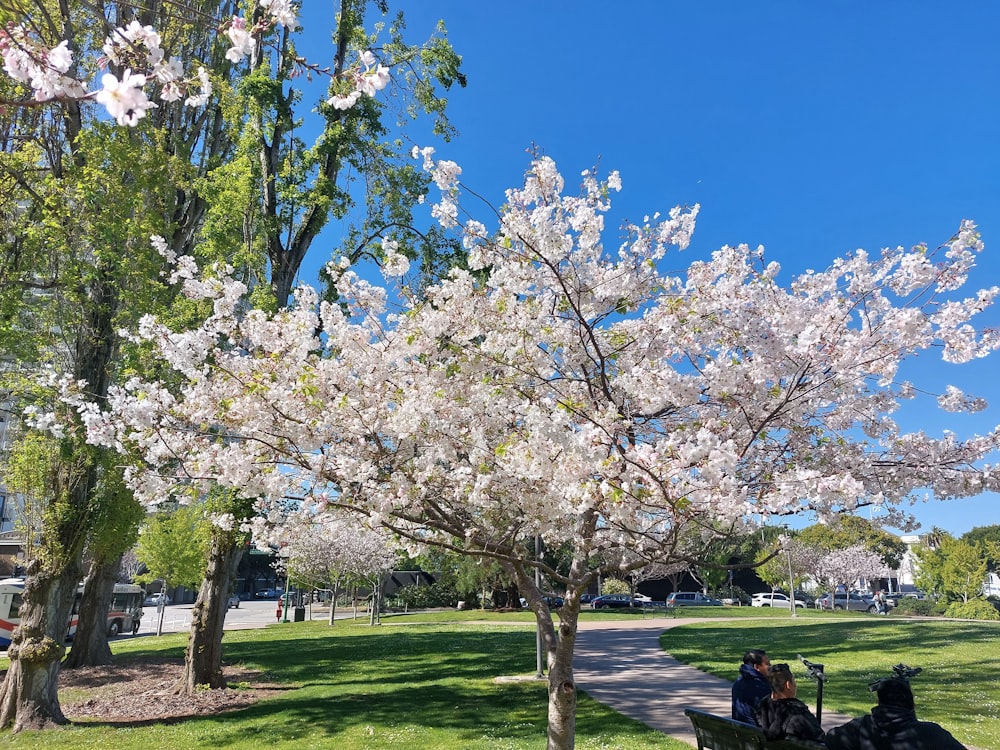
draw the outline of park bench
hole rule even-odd
[[[699,750],[814,750],[825,746],[810,741],[784,740],[769,741],[759,727],[694,709],[688,708],[685,713],[691,721],[695,731]]]

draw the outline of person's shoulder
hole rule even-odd
[[[922,735],[929,738],[934,742],[934,746],[936,750],[967,750],[966,746],[961,743],[947,730],[935,722],[923,721],[917,721]]]
[[[863,716],[852,720],[838,726],[826,730],[825,741],[829,748],[842,748],[845,750],[857,747],[856,738],[860,734],[862,725],[867,721],[870,720],[870,716]]]

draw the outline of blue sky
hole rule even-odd
[[[702,204],[693,246],[672,260],[678,270],[724,244],[764,244],[767,258],[782,262],[785,280],[805,268],[825,268],[837,256],[854,249],[945,242],[964,217],[978,222],[987,246],[973,286],[1000,284],[1000,72],[1000,3],[882,2],[878,3],[750,2],[591,2],[404,0],[393,5],[405,11],[412,40],[424,39],[442,18],[470,84],[450,94],[449,116],[461,135],[450,144],[433,143],[441,156],[463,165],[462,182],[498,206],[505,188],[519,184],[533,144],[555,159],[568,180],[598,162],[603,171],[620,170],[625,188],[615,198],[616,216],[634,219],[681,204]],[[933,354],[923,356],[906,374],[935,391],[950,382],[991,400],[990,410],[974,417],[955,417],[925,407],[907,415],[908,426],[936,434],[950,428],[962,436],[991,429],[1000,422],[1000,386],[995,375],[998,357],[961,368],[939,366]],[[992,496],[918,505],[913,510],[925,529],[935,525],[956,533],[1000,521],[998,497]],[[325,250],[316,247],[312,261],[322,262]]]

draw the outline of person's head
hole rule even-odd
[[[743,660],[743,664],[752,666],[760,675],[767,677],[770,667],[770,660],[764,649],[750,649],[744,655]]]
[[[796,683],[789,666],[787,663],[780,663],[771,665],[767,678],[770,684],[773,696],[780,698],[788,698],[796,696],[797,688]]]
[[[906,709],[913,710],[915,706],[913,692],[907,681],[899,678],[888,678],[881,680],[876,690],[878,705],[900,707]]]

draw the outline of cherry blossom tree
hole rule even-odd
[[[995,473],[981,463],[996,449],[997,435],[958,437],[903,432],[892,417],[897,404],[918,392],[897,377],[904,358],[935,346],[950,363],[990,354],[997,336],[975,331],[974,316],[991,306],[997,287],[959,296],[983,243],[968,221],[943,247],[853,254],[779,285],[780,267],[749,246],[724,247],[675,277],[659,271],[669,246],[686,246],[698,208],[678,208],[629,228],[614,251],[603,245],[604,217],[620,177],[583,172],[580,195],[564,195],[564,180],[548,157],[534,158],[522,188],[509,190],[495,229],[472,219],[459,224],[459,167],[417,150],[443,194],[433,214],[464,237],[469,262],[396,312],[387,311],[388,293],[335,264],[331,269],[343,304],[332,305],[303,288],[292,307],[271,315],[242,306],[246,286],[223,277],[202,278],[188,262],[175,271],[190,296],[211,300],[214,312],[198,326],[182,330],[148,318],[138,333],[183,380],[183,385],[137,377],[113,391],[108,412],[66,390],[65,399],[77,407],[93,441],[144,455],[148,470],[130,476],[138,494],[149,497],[208,480],[268,499],[307,494],[318,504],[357,511],[417,546],[433,545],[498,561],[514,578],[536,616],[547,654],[549,701],[548,748],[574,746],[576,693],[572,667],[580,595],[599,575],[622,575],[649,563],[694,558],[733,525],[805,512],[829,516],[871,506],[896,519],[898,503],[927,488],[943,498],[957,498],[996,488]],[[535,567],[566,590],[557,630],[532,574]],[[553,569],[530,553],[533,537],[569,550],[569,569]],[[944,409],[978,408],[982,404],[954,390],[941,397]],[[403,266],[386,240],[387,270]]]
[[[879,577],[885,572],[885,564],[877,554],[860,545],[855,545],[850,547],[829,552],[817,561],[815,568],[817,578],[826,583],[834,591],[839,585],[849,590],[860,579],[868,580]]]
[[[337,597],[341,586],[346,583],[373,583],[372,592],[378,591],[384,574],[393,569],[397,556],[391,537],[381,528],[366,528],[359,517],[342,513],[314,512],[310,505],[290,513],[283,523],[271,527],[262,519],[255,519],[255,539],[268,539],[269,545],[275,545],[282,551],[275,563],[298,581],[306,582],[314,586],[331,589],[329,624],[334,625]],[[377,616],[377,602],[373,601],[372,616]]]

